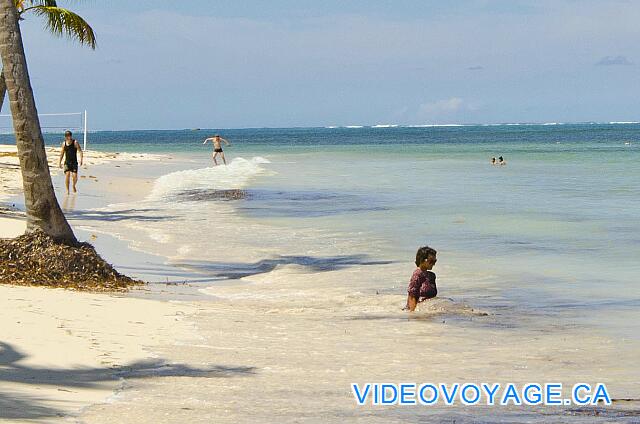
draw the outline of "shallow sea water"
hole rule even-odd
[[[356,408],[348,388],[350,382],[384,381],[563,382],[607,382],[614,398],[640,398],[637,363],[639,341],[640,271],[640,125],[585,124],[546,126],[531,125],[490,127],[226,130],[222,134],[234,144],[226,150],[230,165],[211,168],[210,149],[198,144],[208,131],[93,133],[95,150],[163,152],[179,159],[164,169],[150,163],[143,172],[153,181],[147,195],[132,202],[114,196],[98,209],[88,201],[74,210],[78,225],[128,240],[135,248],[168,258],[165,272],[188,277],[218,302],[199,316],[205,348],[177,347],[166,355],[196,361],[229,361],[228,346],[235,362],[256,367],[256,375],[244,375],[202,388],[203,381],[173,381],[175,393],[190,393],[202,403],[201,423],[214,416],[220,423],[242,418],[270,422],[297,417],[312,420],[322,410],[323,421],[355,420],[404,422],[416,419],[464,422],[469,416],[480,422],[576,422],[611,421],[632,422],[637,406],[602,410],[538,410],[446,409]],[[436,269],[440,299],[423,305],[411,320],[402,310],[416,248],[426,243],[439,251]],[[251,412],[233,408],[249,398],[256,402]],[[507,166],[491,166],[489,159],[503,155]],[[154,398],[142,388],[138,400]],[[219,409],[220,398],[230,407]]]

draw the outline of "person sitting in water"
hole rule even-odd
[[[215,137],[208,138],[204,140],[203,144],[206,144],[207,141],[212,141],[214,149],[213,158],[214,163],[216,166],[218,165],[217,160],[217,156],[220,154],[225,165],[227,164],[223,150],[220,142],[224,142],[228,146],[232,145],[228,141],[218,135],[213,136]]]
[[[498,159],[498,165],[503,166],[501,165],[505,165],[507,164],[503,157],[501,155]]]
[[[59,167],[62,168],[62,163],[63,157],[65,162],[64,168],[66,191],[68,195],[69,193],[70,178],[72,179],[73,185],[73,193],[77,192],[76,186],[78,178],[78,152],[80,156],[80,166],[83,166],[83,152],[77,140],[73,139],[71,131],[65,131],[65,139],[62,143],[59,160]]]
[[[436,275],[431,270],[437,261],[436,254],[436,250],[428,246],[424,246],[417,250],[415,263],[418,268],[414,272],[410,280],[408,291],[407,303],[404,309],[410,311],[414,311],[418,303],[431,298],[436,297],[437,293],[436,280]]]
[[[491,160],[491,164],[495,166],[496,164],[496,159],[494,156]]]

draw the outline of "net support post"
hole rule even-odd
[[[84,110],[83,123],[83,150],[86,150],[87,148],[87,140],[88,136],[87,132],[87,110]]]

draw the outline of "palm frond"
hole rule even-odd
[[[31,11],[37,15],[43,17],[47,20],[47,29],[55,35],[62,36],[66,36],[92,48],[95,49],[96,45],[96,38],[93,30],[89,24],[81,17],[70,10],[55,6],[50,6],[42,4],[37,4],[24,9],[23,12]],[[52,0],[43,0],[39,2],[35,1],[34,3],[56,3]]]

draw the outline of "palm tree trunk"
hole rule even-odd
[[[69,244],[78,244],[74,234],[62,212],[55,196],[47,161],[43,138],[32,89],[30,82],[16,8],[14,0],[0,0],[0,54],[2,58],[4,75],[8,91],[19,159],[22,173],[27,217],[27,232],[40,229],[58,241]]]
[[[4,71],[0,72],[0,112],[2,109],[2,107],[4,103],[4,99],[6,94],[7,88],[5,79],[4,75]]]

